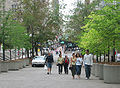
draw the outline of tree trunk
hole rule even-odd
[[[16,48],[15,50],[15,60],[16,58]]]
[[[104,50],[104,63],[105,61],[105,56],[106,58],[105,52]]]
[[[100,63],[101,61],[101,50],[100,52]]]
[[[96,62],[98,62],[98,50],[97,53],[97,57]]]
[[[110,56],[109,58],[110,53],[109,46],[108,47],[108,63],[110,60]]]
[[[114,46],[113,51],[113,60],[111,61],[115,62],[115,39],[113,42],[113,48]]]
[[[10,51],[10,61],[12,59],[11,56],[11,48]]]
[[[36,42],[35,44],[35,48],[36,56],[38,56],[38,47]]]
[[[22,49],[22,60],[23,58],[23,47]]]
[[[30,50],[26,49],[27,53],[27,58],[29,58],[29,51]]]
[[[34,33],[32,33],[32,57],[34,57],[34,40],[33,39]]]

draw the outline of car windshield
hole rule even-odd
[[[45,60],[45,58],[41,56],[38,56],[33,59],[37,60]]]

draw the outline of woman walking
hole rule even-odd
[[[59,74],[62,74],[63,65],[64,59],[64,57],[63,59],[61,54],[60,53],[58,60],[57,59],[58,70]]]
[[[75,78],[76,70],[76,57],[74,52],[72,55],[70,67],[71,65],[72,69],[71,69],[73,80]]]
[[[64,70],[65,74],[68,74],[68,71],[69,59],[66,55],[65,57],[64,60]]]
[[[82,62],[83,64],[82,56],[82,54],[81,56],[78,52],[76,55],[76,75],[77,73],[79,80],[80,78],[81,72]]]

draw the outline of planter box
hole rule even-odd
[[[15,61],[10,61],[8,66],[9,66],[8,70],[19,70],[19,61],[17,61],[13,60]]]
[[[20,60],[16,60],[18,61],[18,66],[20,70],[21,68],[22,70],[23,66],[22,60],[18,59]]]
[[[8,72],[8,66],[9,62],[7,61],[1,61],[1,72]]]
[[[103,71],[104,64],[99,64],[99,79],[102,80],[104,79],[104,69]]]
[[[24,59],[22,59],[23,67],[24,69],[26,66],[26,60]]]
[[[1,72],[1,61],[0,63],[0,74]]]
[[[93,65],[91,69],[92,76],[93,75],[95,75],[95,63],[93,63]]]
[[[97,63],[95,63],[95,76],[98,77],[99,77],[99,64]]]
[[[26,64],[26,66],[29,66],[30,60],[29,62],[29,58],[27,58],[26,60],[25,58]]]
[[[105,64],[104,67],[104,81],[105,83],[116,84],[120,84],[120,65],[111,65]]]

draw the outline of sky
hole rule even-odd
[[[64,4],[62,3],[66,4],[66,6],[64,10],[62,10],[63,14],[66,15],[70,15],[71,14],[70,10],[72,10],[76,7],[72,4],[75,3],[76,0],[60,0],[60,4]]]

